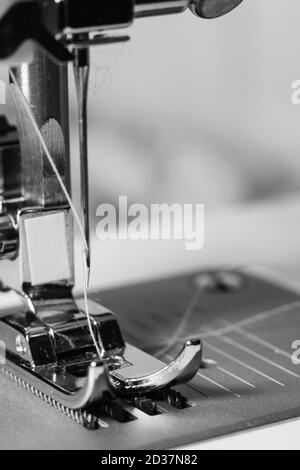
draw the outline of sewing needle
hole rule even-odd
[[[81,189],[81,199],[82,221],[84,229],[86,245],[85,250],[87,273],[87,286],[89,285],[91,262],[90,228],[89,223],[89,176],[88,153],[88,109],[87,111],[88,101],[89,78],[90,70],[90,55],[88,47],[79,47],[74,48],[74,71],[77,95],[78,102],[80,153]]]

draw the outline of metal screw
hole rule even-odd
[[[220,291],[221,290],[228,292],[233,292],[240,291],[243,287],[244,283],[244,279],[243,275],[237,272],[231,271],[222,271],[218,273],[217,274],[217,278]]]
[[[197,290],[201,291],[203,293],[212,292],[210,293],[225,292],[230,292],[228,293],[239,291],[243,288],[244,282],[244,278],[242,274],[232,271],[227,271],[219,271],[205,272],[201,273],[194,278],[194,284]]]
[[[217,282],[216,279],[216,274],[213,272],[203,272],[196,276],[194,280],[194,283],[196,287],[199,291],[205,292],[215,290]]]
[[[28,347],[27,343],[25,339],[22,335],[18,335],[16,339],[16,350],[18,353],[19,354],[23,356],[26,355],[27,351],[27,347]]]

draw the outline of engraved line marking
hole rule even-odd
[[[229,338],[222,335],[218,337],[220,340],[241,350],[247,353],[276,368],[281,370],[286,373],[294,377],[299,378],[300,378],[300,376],[297,374],[291,371],[269,359],[247,347],[236,341],[230,338]]]
[[[224,328],[216,330],[211,330],[205,333],[201,333],[202,340],[203,339],[212,337],[216,337],[220,335],[225,334],[232,332],[233,328],[239,327],[243,327],[255,324],[256,323],[279,315],[285,313],[291,312],[295,309],[300,307],[300,301],[296,301],[294,302],[277,307],[268,311],[263,312],[250,318],[241,321]]]
[[[224,386],[205,376],[200,373],[196,373],[198,374],[196,375],[206,380],[214,385],[218,386],[221,389],[229,393],[237,398],[241,398],[241,395],[237,394]]]
[[[210,349],[227,358],[250,370],[267,379],[273,382],[282,387],[285,387],[285,384],[284,384],[269,376],[240,360],[222,350],[213,346],[206,342],[205,341],[206,346]]]
[[[243,329],[239,327],[235,327],[231,325],[233,329],[241,335],[263,346],[277,354],[279,354],[289,359],[291,359],[291,354],[279,348],[273,344]],[[230,323],[227,322],[226,323],[229,327]]]
[[[228,371],[228,370],[221,367],[218,367],[219,370],[224,373],[228,375],[245,384],[254,389],[256,389],[256,386],[249,382],[237,376],[231,372]]]

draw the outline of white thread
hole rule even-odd
[[[39,128],[26,97],[18,85],[16,78],[12,70],[10,70],[10,75],[13,82],[19,91],[29,118],[38,137],[49,162],[65,196],[68,202],[79,229],[82,238],[83,250],[82,249],[83,261],[84,289],[83,290],[85,309],[89,330],[97,353],[100,359],[102,359],[102,355],[95,336],[92,326],[88,303],[88,297],[87,293],[88,289],[88,268],[85,261],[85,254],[88,250],[88,247],[83,227],[79,216],[73,203],[70,195],[62,179],[55,163],[52,157],[42,134]],[[16,102],[14,95],[12,94],[14,101]]]
[[[47,157],[52,168],[65,195],[68,202],[73,213],[79,228],[84,241],[86,251],[88,248],[84,233],[83,227],[74,205],[70,196],[63,182],[58,170],[52,157],[49,151],[45,141],[37,124],[30,107],[22,91],[19,87],[17,83],[16,78],[12,70],[10,70],[10,75],[15,85],[20,92],[22,99],[29,117],[35,130]],[[14,95],[12,95],[15,102],[16,103]]]
[[[300,307],[300,301],[298,300],[293,302],[281,305],[281,306],[265,311],[246,319],[239,322],[233,323],[226,327],[215,330],[212,330],[206,333],[202,334],[203,339],[224,335],[233,332],[238,328],[242,328],[248,326],[252,326],[259,322],[269,319],[282,314],[290,312]]]
[[[237,328],[254,324],[267,318],[275,316],[289,311],[300,306],[300,300],[282,305],[268,311],[265,311],[259,314],[221,329],[216,330],[212,330],[207,333],[199,332],[199,336],[203,339],[218,336],[232,332]],[[158,357],[162,357],[172,349],[178,341],[186,341],[186,336],[184,333],[192,316],[194,308],[197,304],[199,295],[202,291],[198,291],[191,299],[186,310],[183,315],[178,327],[175,333],[167,343],[167,344],[154,354]],[[275,273],[275,266],[271,263],[266,263],[263,261],[248,261],[250,262],[230,268],[232,271],[243,274],[246,268],[264,267],[266,266],[273,269],[271,270]],[[224,270],[229,270],[228,265]]]
[[[198,290],[193,296],[187,307],[186,311],[184,313],[179,325],[174,334],[168,342],[165,347],[164,347],[156,353],[156,357],[161,357],[171,350],[182,336],[193,314],[195,308],[198,302],[200,297],[203,293],[201,290]]]

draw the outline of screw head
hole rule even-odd
[[[196,289],[202,292],[214,291],[216,288],[217,283],[216,278],[216,274],[213,272],[205,272],[198,274],[194,279],[194,285]]]
[[[16,339],[16,350],[18,353],[19,354],[23,356],[26,355],[27,351],[28,345],[25,338],[21,335],[18,335]]]
[[[207,19],[211,19],[219,17],[225,15],[234,9],[241,4],[243,0],[190,0],[190,8],[194,14],[203,18]]]
[[[226,292],[231,293],[241,291],[244,285],[244,279],[243,275],[237,272],[231,271],[219,271],[205,272],[201,273],[194,278],[194,284],[195,288],[203,293],[224,293]]]

